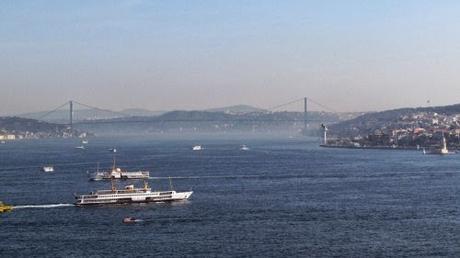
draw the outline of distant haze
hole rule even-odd
[[[242,104],[265,108],[306,96],[338,111],[365,111],[412,106],[438,105],[460,103],[460,1],[426,1],[422,0],[392,1],[210,1],[155,1],[151,0],[101,1],[32,1],[3,0],[0,4],[0,115],[15,114],[53,109],[68,100],[73,99],[91,105],[109,109],[145,108],[150,110],[203,109]]]

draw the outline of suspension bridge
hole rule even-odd
[[[308,113],[317,112],[339,113],[337,111],[319,102],[307,97],[295,99],[276,105],[267,108],[261,113],[264,114],[256,118],[252,117],[238,115],[222,118],[185,118],[171,117],[151,116],[138,116],[119,111],[115,111],[105,108],[98,107],[86,104],[73,100],[68,101],[49,111],[41,112],[39,116],[34,118],[41,121],[50,122],[67,125],[71,131],[78,125],[105,124],[151,123],[166,122],[249,122],[253,121],[264,122],[302,122],[305,131],[311,122],[325,122],[314,118],[310,118]],[[268,114],[282,113],[283,112],[289,112],[299,114],[303,113],[302,117],[297,116],[293,117],[286,117],[274,119],[272,116],[265,116]],[[311,105],[315,105],[315,111],[308,111]],[[56,112],[62,115],[56,119]],[[53,113],[55,116],[53,120]]]

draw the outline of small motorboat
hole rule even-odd
[[[76,149],[80,149],[84,150],[85,148],[85,146],[81,145],[83,146],[78,146],[74,148]]]
[[[126,217],[123,219],[123,223],[127,224],[136,223],[143,222],[143,220],[141,219],[137,219],[133,217]]]
[[[193,146],[192,150],[195,151],[199,151],[203,149],[201,145],[196,145],[194,146]]]
[[[14,208],[10,205],[4,204],[4,203],[0,201],[0,213],[11,211]]]
[[[54,167],[52,166],[43,166],[42,169],[43,172],[54,172]]]
[[[110,148],[109,151],[115,153],[117,152],[117,149],[115,148]]]
[[[241,145],[240,150],[245,151],[246,151],[250,150],[248,146],[244,145]]]
[[[89,143],[88,140],[84,139],[86,140],[82,140],[82,144],[88,144]]]

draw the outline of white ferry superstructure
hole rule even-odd
[[[99,190],[86,195],[75,195],[76,200],[75,204],[76,206],[99,205],[121,204],[138,203],[163,202],[181,201],[186,200],[192,195],[193,191],[183,192],[177,192],[172,190],[168,191],[151,191],[151,189],[145,181],[143,188],[136,188],[132,185],[128,185],[122,190],[117,190],[114,186],[112,180],[112,190]]]

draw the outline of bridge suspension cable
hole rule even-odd
[[[106,109],[104,109],[89,105],[76,101],[72,101],[77,104],[85,107],[91,109],[97,110],[114,114],[120,115],[124,117],[128,116],[132,116],[129,114],[127,114],[122,112],[114,111]]]
[[[302,102],[306,99],[304,98],[297,98],[299,99],[295,99],[282,104],[281,104],[268,108],[269,111],[274,111],[282,107],[284,107],[295,103]],[[332,112],[334,113],[338,113],[338,111],[334,110],[335,109],[329,107],[314,100],[310,98],[306,97],[307,101],[313,103],[322,108],[326,111]]]
[[[76,111],[73,106],[74,103],[89,109],[92,110],[96,110],[114,114],[118,115],[116,116],[127,117],[132,115],[121,112],[114,111],[106,109],[100,108],[82,103],[77,101],[74,101],[70,100],[55,108],[36,118],[38,120],[43,120],[50,115],[67,106],[69,106],[69,112],[70,110],[69,118],[69,122],[70,126],[72,126],[74,113]]]
[[[41,120],[47,116],[66,106],[70,103],[69,102],[65,102],[65,103],[54,109],[50,111],[49,111],[43,115],[38,118],[37,119],[37,120]]]
[[[321,107],[330,112],[337,113],[339,112],[335,110],[320,103],[310,98],[306,98],[310,101],[308,102],[311,102]]]
[[[300,99],[296,99],[282,104],[271,107],[268,108],[269,111],[273,111],[282,107],[290,105],[304,100],[304,98],[298,98]]]

